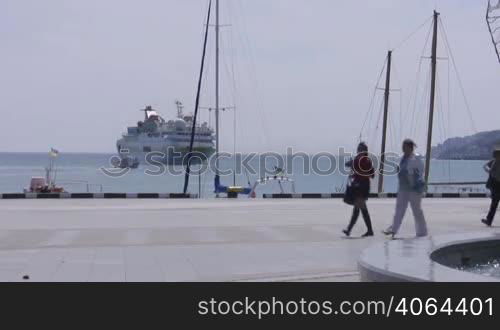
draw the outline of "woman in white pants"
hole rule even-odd
[[[416,146],[412,140],[408,139],[403,141],[403,156],[400,163],[398,173],[399,185],[395,213],[392,225],[382,233],[393,237],[398,233],[408,206],[410,205],[414,216],[416,233],[417,238],[427,236],[428,232],[425,217],[421,205],[422,198],[425,186],[422,176],[424,168],[424,165],[421,159],[415,155],[414,150]]]

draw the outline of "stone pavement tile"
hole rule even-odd
[[[280,226],[262,226],[262,225],[254,228],[255,231],[259,233],[264,240],[272,242],[273,241],[282,241],[284,242],[293,240],[293,237],[282,230]]]
[[[248,226],[222,226],[217,228],[217,235],[221,240],[223,242],[251,243],[254,242],[270,242],[270,236],[255,230],[254,227]]]
[[[15,281],[17,277],[18,273],[18,271],[14,270],[0,270],[0,282],[6,282]]]
[[[124,247],[118,246],[120,247],[98,247],[94,249],[95,252],[93,258],[93,265],[100,264],[112,264],[125,265],[125,254]]]
[[[149,228],[142,229],[138,228],[139,229],[129,229],[127,230],[123,239],[123,244],[126,245],[142,245],[149,244],[150,242],[150,238],[153,232],[153,229],[149,229]]]
[[[59,230],[61,231],[56,231],[51,234],[46,241],[42,243],[42,246],[67,246],[72,244],[77,238],[80,234],[80,230]]]
[[[124,248],[120,247],[102,247],[100,248],[96,248],[94,259],[91,268],[88,281],[93,282],[121,282],[125,281],[125,257]]]
[[[91,267],[90,263],[85,263],[77,262],[79,263],[71,262],[65,262],[59,266],[53,277],[51,281],[58,282],[86,282],[89,280],[89,276]]]
[[[193,244],[212,243],[223,242],[223,238],[218,237],[218,228],[212,227],[175,227],[171,228],[154,230],[150,235],[148,243],[152,245],[180,245]]]
[[[10,230],[0,241],[0,249],[6,249],[4,248],[15,249],[27,249],[40,246],[54,233],[47,230]]]
[[[165,276],[161,267],[153,252],[154,247],[124,247],[125,257],[125,276],[127,282],[158,282],[164,280]]]
[[[97,229],[81,230],[79,235],[75,239],[73,242],[74,245],[79,246],[107,246],[120,245],[125,240],[126,236],[126,230],[118,227],[117,228],[107,229]]]
[[[219,237],[217,228],[210,226],[206,226],[202,227],[189,227],[190,235],[191,239],[195,242],[202,243],[214,243],[223,242],[223,238]]]
[[[125,266],[122,264],[109,264],[101,263],[99,264],[94,264],[91,269],[88,279],[89,282],[125,282],[126,278],[125,273]]]
[[[314,229],[314,226],[309,226],[304,225],[300,226],[287,226],[282,228],[282,231],[288,235],[291,236],[293,241],[311,241],[315,242],[322,241],[332,241],[335,237],[329,232]]]
[[[229,280],[234,277],[238,278],[250,276],[257,274],[281,273],[294,271],[298,268],[291,263],[285,261],[294,253],[293,246],[289,245],[285,247],[280,244],[274,244],[268,243],[256,245],[249,244],[241,245],[227,245],[207,246],[202,249],[197,249],[191,248],[188,254],[189,259],[202,280],[212,280],[216,281],[225,280]]]
[[[201,279],[186,254],[184,247],[157,247],[154,251],[155,256],[161,268],[164,275],[164,281],[170,282],[187,281],[196,281]]]
[[[56,272],[59,266],[62,264],[65,250],[58,248],[54,248],[52,249],[41,249],[34,253],[29,263],[27,263],[25,268],[22,269],[17,275],[16,280],[22,281],[22,277],[25,275],[29,275],[29,281],[40,282],[45,282],[52,281],[53,276]]]
[[[88,281],[96,251],[92,248],[78,248],[74,249],[65,249],[63,259],[53,276],[52,280],[58,282],[84,282]]]

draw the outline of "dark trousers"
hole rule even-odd
[[[347,230],[350,233],[352,229],[356,223],[359,217],[361,211],[366,226],[368,230],[369,233],[373,232],[371,221],[371,219],[367,208],[361,209],[360,208],[355,206],[353,209],[353,213],[349,224]]]
[[[492,195],[492,198],[489,212],[486,220],[491,224],[493,221],[500,201],[500,193],[496,192],[498,193]]]

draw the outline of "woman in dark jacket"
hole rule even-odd
[[[354,204],[352,216],[349,224],[347,228],[342,231],[346,236],[350,236],[352,229],[356,223],[361,212],[367,229],[367,231],[362,237],[374,236],[370,216],[367,207],[366,202],[369,196],[370,190],[370,179],[374,178],[375,172],[372,162],[368,154],[368,148],[366,144],[362,142],[358,145],[357,152],[357,156],[350,162],[346,165],[352,168],[351,179],[351,186],[353,190],[354,200]]]
[[[491,203],[489,212],[486,219],[482,219],[482,223],[488,226],[491,226],[495,216],[500,200],[500,149],[498,149],[493,152],[493,159],[486,164],[484,168],[488,172],[489,176],[488,180],[487,187],[491,192]]]

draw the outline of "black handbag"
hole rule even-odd
[[[348,184],[347,184],[343,199],[344,203],[348,204],[349,205],[354,205],[356,192],[356,189],[358,185],[354,182],[350,180],[349,180]]]
[[[354,197],[353,190],[351,186],[352,185],[347,185],[344,195],[343,202],[349,205],[353,205],[354,203]]]

